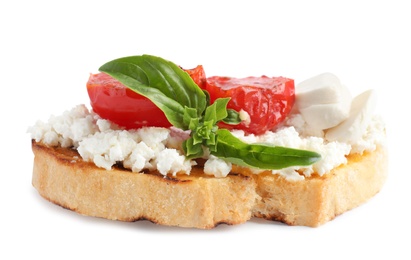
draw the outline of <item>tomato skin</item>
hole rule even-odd
[[[154,103],[147,98],[138,94],[124,86],[124,85],[107,74],[103,73],[98,73],[96,74],[91,74],[87,83],[87,90],[90,100],[91,106],[95,112],[101,117],[109,120],[127,129],[132,129],[139,128],[146,126],[171,127],[171,126],[164,114]]]
[[[249,134],[262,134],[268,130],[271,130],[285,119],[290,112],[295,101],[295,91],[294,80],[282,77],[265,77],[267,76],[258,77],[236,78],[215,76],[207,78],[206,90],[209,92],[211,102],[218,98],[225,97],[230,97],[231,99],[226,107],[239,111],[242,109],[248,113],[250,117],[250,122],[242,122],[238,125],[228,125],[221,122],[220,127],[231,129],[240,129]]]

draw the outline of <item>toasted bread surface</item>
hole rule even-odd
[[[315,227],[325,223],[338,215],[363,203],[380,191],[386,178],[388,165],[386,150],[381,147],[371,153],[349,156],[348,163],[321,177],[314,175],[302,181],[289,181],[281,176],[266,172],[256,175],[240,167],[233,167],[233,171],[226,178],[216,178],[204,174],[201,167],[193,168],[191,175],[163,176],[157,172],[141,173],[134,173],[119,166],[109,170],[96,167],[93,163],[83,161],[75,149],[48,146],[32,141],[34,160],[32,183],[42,197],[56,204],[84,215],[123,221],[133,221],[144,219],[163,225],[209,229],[221,223],[233,225],[243,223],[253,217],[257,217],[279,221],[292,225],[299,225]]]
[[[299,225],[315,227],[324,224],[339,215],[364,203],[380,191],[387,177],[388,167],[388,163],[386,150],[381,147],[373,152],[360,155],[352,155],[348,157],[348,163],[332,170],[332,172],[321,177],[315,176],[307,178],[303,181],[288,181],[280,176],[269,174],[254,175],[257,188],[257,193],[261,198],[253,208],[253,216],[276,220],[292,225]]]

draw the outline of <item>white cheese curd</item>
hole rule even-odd
[[[123,165],[126,168],[130,169],[134,172],[140,172],[144,170],[144,169],[151,170],[155,170],[155,165],[153,165],[151,160],[156,157],[155,156],[155,151],[146,144],[143,142],[138,142],[134,147],[134,148],[129,156],[124,160]]]
[[[39,121],[27,130],[32,134],[32,138],[37,142],[42,142],[47,145],[54,146],[60,145],[63,147],[77,146],[80,141],[85,137],[98,131],[98,128],[95,123],[96,119],[96,115],[90,112],[85,105],[79,105],[68,111],[65,111],[61,116],[51,116],[47,123]]]
[[[362,154],[366,151],[372,151],[376,149],[377,145],[386,146],[385,126],[384,122],[380,116],[376,115],[377,116],[372,117],[371,121],[361,139],[352,145],[351,153],[355,153]]]
[[[317,152],[321,155],[322,159],[310,166],[300,167],[305,176],[310,176],[314,172],[321,176],[329,172],[334,168],[347,162],[346,156],[350,154],[351,145],[339,142],[325,142],[324,139],[316,137],[304,138],[304,143],[301,147],[301,149],[311,150]]]
[[[170,130],[166,128],[154,127],[145,127],[137,130],[136,130],[141,139],[142,142],[146,143],[146,144],[157,152],[161,151],[161,150],[165,149],[165,145],[170,135]]]
[[[204,173],[209,175],[213,175],[216,177],[226,177],[230,172],[232,168],[232,164],[212,155],[210,155],[208,160],[205,162],[204,169]]]
[[[246,143],[254,143],[258,142],[258,137],[253,134],[246,135],[244,131],[242,130],[232,130],[231,133],[236,137],[242,141]]]
[[[59,116],[51,116],[47,123],[39,121],[27,130],[36,142],[41,142],[49,146],[75,147],[84,161],[92,161],[99,167],[109,170],[118,163],[134,172],[151,171],[158,170],[162,175],[190,174],[192,167],[196,162],[185,157],[181,147],[184,140],[189,137],[189,132],[174,128],[146,127],[130,131],[124,130],[107,120],[101,118],[91,110],[84,105],[79,105]],[[351,153],[361,153],[375,150],[377,146],[384,144],[385,136],[385,127],[380,117],[373,117],[361,140],[355,144],[351,145],[344,142],[324,140],[324,131],[309,127],[298,111],[294,111],[283,124],[274,131],[269,131],[262,135],[258,136],[252,134],[247,135],[241,130],[232,131],[233,135],[247,143],[267,143],[273,145],[309,150],[317,152],[322,156],[321,160],[310,166],[298,167],[293,167],[272,171],[273,174],[279,174],[288,180],[297,181],[314,174],[323,175],[328,173],[334,168],[347,162],[346,156]],[[225,177],[230,173],[232,164],[209,154],[206,149],[204,172],[215,177]],[[252,169],[252,173],[259,174],[261,170]]]
[[[114,129],[120,129],[115,124],[110,122],[109,120],[101,119],[97,119],[96,124],[100,132],[109,131],[107,130]]]
[[[151,127],[148,127],[130,131],[124,130],[109,130],[102,132],[98,132],[83,139],[79,144],[77,150],[84,160],[88,161],[92,161],[98,166],[110,170],[115,163],[122,162],[124,167],[130,169],[134,172],[140,172],[144,170],[158,170],[161,174],[166,175],[169,173],[175,175],[179,172],[190,173],[192,164],[181,152],[175,149],[167,148],[165,144],[169,136],[170,131],[165,128]]]
[[[82,158],[86,161],[93,161],[98,166],[110,170],[112,166],[118,162],[126,160],[130,155],[137,144],[139,136],[136,131],[116,130],[111,130],[104,132],[98,132],[83,139],[79,144],[77,149]]]
[[[161,174],[166,175],[170,173],[175,176],[178,172],[182,172],[188,175],[190,174],[192,164],[188,159],[187,161],[185,156],[180,154],[177,150],[173,149],[165,148],[156,155],[155,161],[157,168],[157,169]]]
[[[299,135],[304,136],[309,136],[324,137],[324,130],[315,128],[310,125],[308,125],[304,119],[301,114],[295,112],[288,116],[284,123],[284,126],[293,126],[299,134]]]

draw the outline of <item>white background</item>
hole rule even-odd
[[[1,126],[0,217],[1,259],[110,259],[155,258],[204,259],[214,257],[269,259],[312,259],[373,259],[410,259],[409,239],[411,230],[409,150],[411,146],[409,138],[410,104],[409,97],[411,65],[410,36],[411,14],[406,1],[269,1],[185,1],[60,1],[2,1],[0,5]],[[255,75],[284,76],[294,78],[296,82],[326,71],[336,74],[354,95],[372,87],[378,91],[378,112],[385,118],[389,138],[390,158],[389,177],[381,192],[365,204],[318,228],[292,227],[273,222],[254,220],[242,225],[234,226],[221,225],[212,230],[197,230],[158,226],[146,221],[125,223],[82,216],[54,205],[42,199],[31,185],[32,155],[27,128],[39,119],[47,120],[52,113],[56,115],[81,103],[89,104],[85,86],[89,73],[96,72],[99,66],[114,58],[145,53],[163,57],[188,69],[202,63],[208,75],[246,76]]]

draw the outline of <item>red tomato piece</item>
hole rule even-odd
[[[218,98],[227,97],[232,98],[226,106],[239,112],[241,109],[247,112],[250,117],[250,122],[243,121],[238,125],[233,125],[221,124],[220,127],[232,129],[241,129],[248,133],[257,134],[262,134],[268,130],[272,130],[276,126],[284,120],[291,110],[295,100],[295,93],[294,80],[282,77],[268,77],[266,76],[258,77],[236,78],[215,76],[207,78],[206,90],[209,92],[211,101],[212,102]]]
[[[192,69],[182,69],[187,72],[193,80],[200,88],[205,89],[206,81],[206,77],[205,72],[202,65],[198,65],[198,66]]]
[[[100,116],[105,119],[107,119],[127,129],[139,128],[145,126],[171,127],[171,126],[164,114],[154,103],[147,98],[138,94],[124,86],[124,85],[107,74],[103,73],[99,73],[97,74],[91,74],[87,83],[87,89],[93,110]]]

